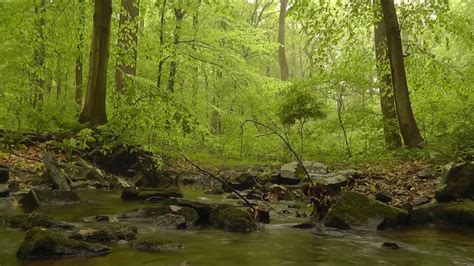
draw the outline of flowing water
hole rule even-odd
[[[156,253],[136,251],[124,246],[113,246],[112,253],[104,257],[25,261],[17,261],[15,253],[24,238],[24,232],[0,227],[0,266],[13,266],[17,265],[34,266],[83,266],[87,265],[104,266],[139,265],[312,265],[460,265],[474,265],[474,232],[431,228],[422,228],[389,232],[355,231],[339,231],[335,230],[321,231],[304,230],[290,228],[290,223],[298,222],[294,218],[290,220],[279,217],[271,223],[250,234],[231,233],[210,228],[198,228],[187,230],[159,230],[148,224],[139,224],[139,237],[160,240],[171,240],[178,243],[184,243],[187,247],[178,251]],[[41,208],[39,212],[49,215],[57,219],[80,224],[84,217],[101,214],[115,214],[129,209],[148,205],[143,203],[125,203],[120,200],[118,192],[89,191],[81,193],[81,197],[91,203],[69,206]],[[397,242],[402,248],[397,250],[389,250],[380,246],[384,242]],[[195,199],[204,195],[193,190],[184,191],[188,198]],[[221,196],[212,196],[206,200],[221,201]],[[18,209],[12,209],[8,212],[18,212]]]

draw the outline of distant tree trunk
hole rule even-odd
[[[377,23],[374,28],[375,51],[378,83],[379,85],[380,101],[383,120],[383,125],[385,142],[388,149],[394,149],[401,146],[401,140],[399,132],[399,127],[397,121],[397,113],[395,108],[395,104],[393,96],[392,83],[389,68],[390,62],[388,56],[388,51],[385,27],[382,17],[380,5],[375,2],[374,5],[374,9],[376,12],[376,17]]]
[[[286,12],[288,1],[289,0],[280,0],[279,24],[278,41],[280,45],[279,47],[278,54],[279,58],[280,72],[281,80],[285,81],[288,80],[289,76],[288,64],[285,52],[285,28]]]
[[[178,49],[180,35],[181,25],[182,20],[185,14],[184,10],[180,8],[175,8],[174,11],[176,22],[174,33],[174,41],[173,43],[174,45],[172,57],[172,60],[170,64],[169,78],[168,81],[168,90],[172,92],[174,91],[176,72],[177,74],[177,63],[176,59],[177,53],[177,47]]]
[[[159,43],[161,51],[160,56],[162,57],[160,60],[158,64],[157,83],[157,90],[159,90],[161,86],[162,75],[164,62],[165,62],[166,58],[163,58],[164,35],[164,28],[165,22],[166,8],[167,0],[163,0],[162,6],[160,12],[160,24]]]
[[[140,0],[121,0],[122,9],[119,16],[118,36],[117,45],[118,52],[117,53],[116,64],[115,79],[117,91],[120,93],[124,91],[124,75],[136,76],[137,53],[138,35],[139,25],[137,18],[139,15],[139,10]]]
[[[83,56],[84,42],[85,20],[85,9],[84,0],[79,0],[79,24],[77,30],[78,35],[77,54],[75,66],[75,102],[79,109],[82,105],[83,91]]]
[[[110,29],[112,10],[112,0],[96,0],[94,6],[93,31],[92,43],[91,47],[89,67],[89,74],[87,88],[85,105],[79,119],[79,121],[84,123],[89,122],[93,125],[100,125],[107,122],[106,107],[107,66],[108,66],[110,35]]]
[[[405,145],[409,148],[418,148],[423,141],[423,139],[419,131],[413,114],[409,97],[408,87],[404,63],[401,39],[399,26],[395,9],[394,0],[381,0],[383,15],[385,23],[387,39],[393,86],[396,106],[400,128]]]
[[[45,66],[46,46],[45,42],[44,29],[46,22],[45,18],[46,8],[46,0],[41,0],[39,7],[35,5],[35,12],[39,19],[37,24],[38,34],[37,45],[34,52],[34,60],[36,69],[34,79],[35,87],[33,99],[33,106],[37,107],[41,105],[43,101],[44,94],[46,90],[45,72]]]

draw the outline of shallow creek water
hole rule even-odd
[[[330,230],[321,232],[289,228],[292,223],[297,223],[298,219],[277,217],[270,224],[250,234],[231,233],[210,228],[198,228],[187,230],[158,230],[149,224],[137,224],[140,238],[167,240],[185,244],[186,248],[178,251],[157,253],[135,251],[127,247],[113,246],[113,252],[106,257],[27,261],[21,262],[16,260],[15,253],[24,238],[24,232],[0,227],[0,266],[57,266],[61,265],[74,266],[171,265],[378,265],[474,265],[474,232],[449,229],[429,228],[387,232],[357,231],[344,231]],[[38,211],[60,220],[71,222],[80,225],[83,218],[100,214],[115,214],[129,209],[151,205],[144,203],[126,203],[121,201],[119,192],[86,191],[81,193],[82,199],[91,202],[72,206],[61,206],[42,208]],[[192,189],[185,189],[186,198],[193,199],[206,197],[208,201],[222,201],[224,197],[204,195],[200,192]],[[388,250],[379,246],[384,242],[396,242],[402,247],[398,250]],[[12,209],[8,212],[19,212],[19,209]]]

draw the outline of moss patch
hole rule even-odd
[[[46,258],[61,257],[84,256],[96,256],[108,254],[111,250],[109,247],[65,238],[65,237],[58,233],[49,231],[41,228],[35,227],[27,232],[24,240],[17,252],[17,258]]]
[[[256,224],[247,212],[230,205],[221,205],[215,209],[211,212],[210,219],[211,223],[218,227],[228,231],[237,232],[248,232],[252,231],[256,229]]]
[[[373,221],[377,222],[376,229],[381,229],[389,227],[397,227],[408,215],[406,211],[393,207],[371,199],[364,195],[356,192],[349,191],[344,193],[337,203],[332,206],[328,214],[324,219],[324,224],[330,227],[334,227],[342,229],[349,229],[354,226],[357,227],[372,227],[368,224]]]
[[[460,225],[474,228],[474,201],[470,200],[466,200],[459,202],[441,203],[437,203],[429,205],[428,206],[419,208],[413,211],[411,218],[412,223],[416,224],[431,223],[445,223],[453,225]]]

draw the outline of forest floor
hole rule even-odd
[[[441,171],[437,170],[433,166],[421,161],[401,161],[397,166],[392,165],[384,167],[379,165],[362,164],[352,169],[362,172],[362,178],[357,179],[351,189],[363,193],[373,198],[380,196],[390,198],[388,204],[399,207],[408,208],[426,203],[433,200],[435,190],[440,180]],[[44,172],[43,155],[45,151],[51,150],[55,152],[57,161],[68,161],[70,156],[48,144],[43,143],[32,146],[23,146],[5,153],[0,153],[0,165],[8,165],[11,173],[10,179],[15,180],[19,186],[19,191],[29,191],[40,179]],[[199,185],[206,189],[213,185],[205,175],[182,160],[178,160],[167,168],[176,173],[182,173],[187,179],[184,183]],[[280,166],[275,165],[262,166],[229,166],[223,167],[215,166],[207,168],[210,172],[226,179],[252,169],[259,169],[276,174]],[[333,168],[342,169],[343,165],[338,165]],[[107,176],[111,174],[103,173]]]

